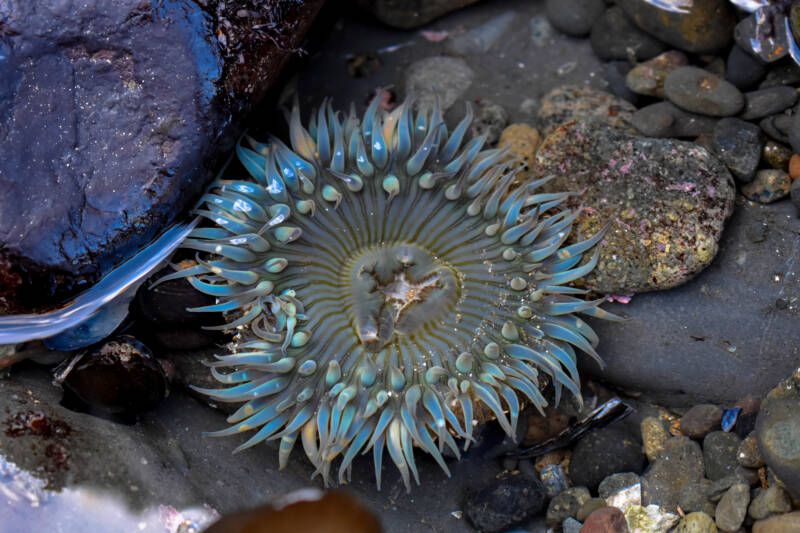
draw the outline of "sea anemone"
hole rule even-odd
[[[419,483],[413,447],[429,453],[449,476],[442,452],[446,445],[458,457],[457,438],[470,443],[475,419],[495,418],[508,434],[514,436],[522,401],[540,408],[548,404],[540,390],[550,378],[556,404],[564,388],[581,401],[575,347],[598,359],[595,332],[575,314],[616,319],[598,307],[601,300],[584,299],[585,291],[565,285],[588,273],[597,263],[597,251],[584,261],[584,254],[602,239],[602,232],[580,242],[566,243],[577,212],[563,207],[569,194],[536,191],[547,179],[518,183],[515,178],[521,163],[501,149],[483,149],[483,136],[463,142],[472,118],[471,109],[451,132],[444,123],[438,103],[415,112],[411,98],[390,113],[381,109],[376,96],[360,121],[353,108],[345,119],[326,100],[305,128],[296,103],[288,117],[291,148],[273,136],[266,145],[247,138],[237,148],[237,156],[252,179],[214,181],[195,213],[214,223],[194,229],[182,246],[197,251],[196,265],[164,278],[185,277],[198,290],[217,297],[217,304],[189,310],[197,312],[225,312],[229,322],[217,328],[237,331],[229,353],[207,363],[214,378],[229,388],[196,390],[219,402],[246,402],[227,419],[231,426],[210,435],[221,436],[256,431],[236,452],[266,440],[279,440],[279,465],[284,467],[299,436],[306,454],[327,483],[333,461],[339,456],[338,480],[343,483],[356,454],[373,452],[378,489],[385,447],[409,489],[411,475]]]

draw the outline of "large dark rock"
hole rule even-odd
[[[0,312],[16,312],[60,300],[87,286],[146,242],[191,204],[219,165],[217,155],[228,151],[239,133],[236,119],[263,95],[299,42],[323,0],[293,2],[265,1],[256,11],[249,2],[106,0],[11,0],[0,4]]]

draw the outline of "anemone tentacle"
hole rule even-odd
[[[197,265],[170,277],[186,277],[197,290],[217,297],[217,304],[193,310],[199,312],[224,311],[230,321],[219,328],[238,331],[231,352],[208,364],[215,379],[227,388],[197,390],[220,402],[246,402],[227,420],[232,426],[212,434],[221,436],[256,431],[237,451],[267,440],[280,440],[279,463],[284,466],[297,440],[327,484],[334,459],[341,458],[337,476],[343,482],[356,455],[373,451],[378,487],[385,448],[409,489],[412,476],[419,483],[413,448],[425,450],[448,472],[441,452],[446,445],[458,456],[457,437],[468,447],[477,410],[492,414],[513,437],[522,400],[543,409],[540,371],[550,376],[558,402],[564,388],[580,400],[575,347],[596,358],[597,335],[576,314],[616,319],[567,283],[585,275],[597,263],[597,252],[590,253],[603,234],[564,246],[576,213],[565,208],[568,193],[544,193],[537,190],[546,180],[515,184],[520,163],[499,149],[484,149],[485,137],[464,140],[473,114],[470,108],[451,133],[443,120],[439,105],[416,111],[410,99],[390,113],[378,108],[377,96],[360,120],[353,109],[343,119],[326,100],[304,128],[296,102],[288,117],[291,148],[274,137],[264,144],[245,137],[236,152],[251,179],[215,180],[196,212],[210,223],[194,230],[182,246],[197,251]]]

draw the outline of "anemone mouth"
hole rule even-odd
[[[232,320],[217,329],[238,330],[231,352],[208,364],[214,377],[228,388],[198,390],[219,401],[245,402],[228,420],[231,427],[211,434],[221,436],[256,430],[237,451],[267,440],[280,440],[279,463],[283,468],[298,437],[307,456],[328,483],[333,460],[340,458],[338,477],[342,483],[356,454],[372,451],[379,488],[385,448],[409,488],[411,475],[419,482],[413,447],[425,450],[450,474],[441,453],[445,445],[459,455],[456,437],[470,443],[477,401],[513,436],[522,399],[541,409],[547,403],[539,390],[539,371],[549,374],[558,401],[563,387],[580,399],[575,347],[595,357],[596,334],[575,313],[614,319],[594,302],[577,297],[587,293],[564,285],[586,274],[597,262],[596,252],[587,262],[582,256],[601,239],[603,234],[563,247],[577,213],[561,207],[568,194],[537,192],[544,179],[513,186],[518,164],[501,150],[482,150],[483,137],[464,142],[472,111],[449,133],[437,106],[414,113],[409,100],[390,113],[379,110],[377,96],[361,121],[353,111],[343,120],[327,101],[314,115],[308,129],[302,126],[296,105],[289,118],[292,149],[274,137],[267,145],[249,139],[236,150],[251,179],[215,181],[197,212],[212,224],[195,230],[182,246],[198,251],[197,265],[168,277],[186,277],[197,289],[217,297],[219,303],[193,311],[224,311]]]

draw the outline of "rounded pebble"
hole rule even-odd
[[[604,479],[612,474],[619,472],[629,472],[640,473],[645,465],[645,458],[641,450],[641,444],[634,439],[628,432],[612,427],[607,427],[594,430],[590,432],[578,442],[573,451],[570,466],[571,479],[575,485],[583,485],[592,490],[597,488]]]
[[[656,39],[633,24],[618,5],[606,9],[603,13],[594,23],[591,29],[590,40],[592,49],[597,56],[603,60],[621,60],[630,59],[631,54],[635,59],[642,60],[649,59],[663,52],[667,47],[664,43]]]
[[[578,533],[628,533],[629,529],[624,515],[621,510],[614,507],[603,507],[592,512],[586,519],[583,525]]]
[[[653,417],[647,417],[642,420],[640,427],[642,436],[644,451],[649,462],[653,462],[660,456],[664,449],[665,442],[670,437],[663,422],[657,418]]]
[[[696,137],[703,134],[711,134],[718,120],[713,118],[688,112],[679,108],[670,102],[664,101],[646,106],[633,113],[630,121],[644,136],[661,138],[670,137]]]
[[[792,174],[791,164],[791,160],[794,155],[790,149],[784,145],[771,140],[767,140],[762,151],[762,159],[773,168],[790,172],[790,178]],[[800,176],[800,155],[795,158],[796,163],[795,172]]]
[[[744,105],[744,98],[741,92],[732,84],[705,70],[691,66],[683,66],[672,70],[667,76],[664,83],[664,94],[672,102],[679,107],[687,111],[710,116],[731,116],[740,112]]]
[[[790,177],[794,180],[800,177],[800,155],[796,154],[792,154],[789,160],[788,165],[788,172]],[[781,168],[780,166],[775,168]]]
[[[567,518],[575,518],[582,507],[591,497],[589,490],[585,487],[571,487],[558,494],[550,500],[546,514],[546,521],[547,525],[554,528],[561,524]]]
[[[728,117],[720,120],[714,128],[713,137],[715,148],[715,152],[739,182],[747,183],[754,179],[761,157],[765,140],[761,129],[755,125],[736,118]]]
[[[737,451],[737,459],[739,464],[747,468],[760,468],[765,464],[760,452],[754,433],[750,433],[747,437],[742,440]]]
[[[704,479],[698,482],[690,483],[683,486],[679,493],[678,505],[685,513],[696,512],[702,512],[714,517],[716,506],[710,501],[709,497],[711,486],[711,481]]]
[[[740,528],[747,514],[747,508],[750,501],[750,489],[748,485],[740,483],[731,486],[718,503],[716,508],[715,521],[718,529],[728,532],[735,532]]]
[[[588,500],[582,505],[575,518],[580,522],[584,522],[589,515],[596,510],[603,508],[607,506],[606,500],[603,498],[595,497]]]
[[[643,476],[642,495],[642,505],[656,504],[665,509],[674,509],[678,504],[680,492],[685,485],[698,482],[703,478],[704,472],[703,454],[699,444],[688,437],[681,436],[670,438],[665,444],[665,449],[661,456],[651,464]]]
[[[703,441],[703,454],[705,467],[706,477],[712,481],[720,479],[734,473],[738,464],[737,458],[738,448],[741,440],[737,435],[721,431],[714,431],[707,434]]]
[[[539,134],[538,130],[525,123],[517,123],[507,126],[501,133],[497,146],[500,148],[508,147],[509,154],[522,160],[526,164],[524,168],[518,176],[520,180],[526,179],[530,174],[530,169],[533,163],[536,151],[540,143],[541,138]]]
[[[780,114],[767,117],[759,121],[759,127],[763,130],[765,134],[772,138],[772,139],[781,143],[788,144],[790,140],[788,132],[790,131],[792,124],[792,117],[784,114]]]
[[[749,199],[761,203],[770,203],[780,199],[788,195],[792,186],[792,181],[788,174],[782,170],[772,169],[765,169],[757,172],[754,180],[744,185],[741,189],[742,194]]]
[[[693,512],[686,515],[680,522],[673,533],[717,533],[718,531],[713,519],[708,514],[701,512]]]
[[[588,35],[594,23],[603,12],[605,8],[605,2],[601,0],[547,0],[545,7],[547,17],[553,27],[566,34],[578,37]]]
[[[767,466],[790,492],[800,496],[800,393],[797,389],[800,385],[800,369],[789,378],[781,383],[768,394],[761,407],[758,418],[756,430],[756,438]]]
[[[757,59],[737,45],[734,45],[728,55],[726,63],[726,79],[741,90],[746,90],[755,87],[765,77],[766,69],[761,61]]]
[[[679,427],[682,433],[694,439],[702,439],[710,432],[719,428],[723,410],[718,406],[711,404],[700,404],[692,407],[681,418]]]
[[[683,52],[672,50],[663,53],[645,62],[638,64],[629,71],[626,77],[626,86],[632,91],[636,93],[660,98],[664,98],[663,84],[667,74],[679,66],[683,66],[688,64],[688,57]]]
[[[503,478],[469,494],[465,502],[464,514],[475,528],[488,533],[504,531],[533,517],[543,509],[547,501],[545,490],[540,481],[524,476],[516,476]]]
[[[755,520],[761,520],[776,514],[786,513],[791,511],[792,506],[790,497],[782,488],[775,484],[762,491],[752,500],[748,509],[749,516]]]
[[[753,120],[779,113],[793,106],[798,101],[798,91],[792,87],[781,86],[744,93],[745,105],[739,117],[744,120]]]
[[[598,497],[607,499],[616,494],[640,483],[640,478],[637,474],[629,472],[624,472],[622,473],[616,473],[609,476],[602,481],[598,488]]]
[[[752,533],[783,533],[796,532],[800,531],[800,511],[788,513],[757,521],[753,524]]]

